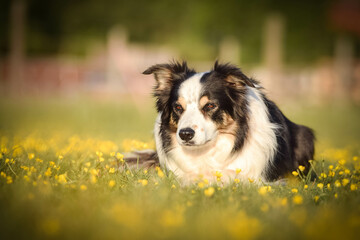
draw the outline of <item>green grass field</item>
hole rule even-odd
[[[139,109],[130,103],[114,103],[79,100],[69,101],[49,100],[13,101],[4,98],[0,102],[0,142],[1,146],[0,163],[0,231],[2,239],[187,239],[305,239],[358,239],[360,230],[360,108],[353,106],[283,106],[284,113],[292,120],[312,127],[317,133],[317,145],[314,169],[319,177],[315,182],[309,182],[300,169],[289,178],[287,185],[258,185],[251,182],[235,182],[225,187],[219,180],[218,185],[208,186],[206,179],[201,179],[191,187],[181,187],[174,177],[163,169],[128,169],[120,153],[134,149],[153,148],[152,127],[156,115],[151,102]]]

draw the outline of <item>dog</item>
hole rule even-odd
[[[308,127],[296,124],[287,119],[274,102],[268,99],[259,83],[255,80],[246,76],[239,68],[231,64],[222,64],[216,61],[211,71],[199,73],[188,67],[186,62],[175,62],[165,64],[157,64],[150,67],[142,73],[148,75],[152,74],[157,82],[152,93],[156,99],[156,106],[158,114],[155,124],[154,131],[157,155],[161,166],[174,173],[177,178],[184,184],[193,183],[200,176],[207,179],[212,183],[220,179],[227,183],[236,178],[243,181],[272,182],[283,178],[296,169],[301,165],[305,167],[305,175],[310,167],[309,160],[313,159],[315,137],[313,131]]]

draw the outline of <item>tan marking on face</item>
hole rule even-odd
[[[201,109],[209,102],[209,98],[207,96],[203,96],[203,98],[202,96],[199,102],[200,107]]]
[[[186,110],[186,104],[187,106],[186,101],[183,97],[179,97],[177,102],[181,105],[184,110]]]
[[[170,129],[172,132],[176,132],[178,127],[177,123],[175,122],[172,116],[171,115],[169,123]]]
[[[219,132],[223,134],[227,134],[234,135],[236,134],[237,126],[236,122],[231,118],[232,117],[227,114],[225,112],[223,116],[224,118],[224,122],[220,125],[218,127]]]
[[[198,127],[197,125],[193,125],[192,127],[195,131]]]

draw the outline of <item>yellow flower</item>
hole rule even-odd
[[[295,195],[292,200],[294,204],[299,205],[301,205],[303,202],[303,197],[299,195]]]
[[[43,160],[39,158],[34,159],[37,161],[35,162],[43,163]]]
[[[342,180],[342,185],[345,186],[350,182],[349,179],[345,178]]]
[[[357,185],[355,184],[351,184],[350,186],[350,190],[353,191],[357,190]]]
[[[353,161],[357,161],[358,159],[357,155],[356,157],[355,155],[353,158]]]
[[[55,164],[55,162],[51,161],[49,163],[50,166],[54,166]]]
[[[292,175],[297,176],[300,174],[296,171],[292,171]]]
[[[305,185],[304,186],[305,191],[307,188],[308,190],[308,185],[307,184]]]
[[[331,170],[335,167],[333,165],[329,165],[328,169]]]
[[[51,176],[52,173],[51,168],[47,168],[47,171],[43,174],[46,176]]]
[[[338,194],[336,192],[334,195],[335,198],[338,198]]]
[[[62,160],[64,157],[61,155],[59,155],[58,158],[60,160]]]
[[[86,167],[90,167],[91,166],[91,162],[86,162],[85,165]]]
[[[110,186],[108,187],[112,187],[111,188],[115,186],[116,182],[114,180],[110,180],[108,184]]]
[[[234,181],[235,183],[239,183],[241,181],[239,179],[235,178]]]
[[[9,184],[13,183],[13,180],[11,176],[7,176],[6,178],[7,182],[7,184]]]
[[[105,159],[103,157],[99,157],[98,161],[99,159],[99,162],[104,162]]]
[[[34,153],[29,153],[28,156],[29,160],[30,160],[34,159],[35,155]]]
[[[317,186],[319,189],[323,189],[324,185],[323,183],[318,183]]]
[[[124,155],[120,153],[116,153],[116,157],[118,161],[119,160],[122,164],[124,162],[124,158],[123,160],[124,156]]]
[[[334,184],[336,188],[337,187],[341,187],[341,184],[339,180],[336,180]]]
[[[157,172],[158,176],[161,178],[165,177],[164,176],[164,175],[163,171],[159,168]]]
[[[271,186],[264,186],[260,187],[258,191],[260,195],[265,195],[269,192],[271,191]]]
[[[174,184],[170,187],[173,189],[176,189],[176,186]]]
[[[333,189],[331,187],[331,184],[329,182],[327,185],[327,189],[329,190]]]
[[[290,190],[292,191],[290,192],[294,193],[298,193],[298,189],[294,188]]]
[[[215,191],[214,187],[210,187],[204,190],[204,192],[205,196],[210,197],[215,193]]]
[[[338,161],[339,165],[345,165],[346,164],[346,160],[344,159],[342,159]]]
[[[110,168],[109,171],[109,173],[114,173],[115,172],[115,168]]]
[[[148,173],[148,170],[144,169],[146,170],[143,170],[143,173],[146,174]]]
[[[241,169],[239,168],[236,169],[236,174],[239,174],[241,171]]]
[[[23,177],[25,181],[29,182],[30,180],[30,178],[29,177],[25,175],[24,177]]]
[[[80,184],[80,189],[84,191],[87,190],[87,186],[82,184],[81,186]]]
[[[144,179],[140,179],[137,181],[143,185],[141,186],[146,186],[148,184],[148,180]]]
[[[253,179],[249,178],[248,177],[248,181],[251,183],[255,182],[254,181]]]
[[[317,202],[318,202],[318,201],[320,197],[321,196],[316,195],[314,198],[314,201]]]
[[[202,182],[200,182],[197,184],[199,188],[204,188],[204,185],[206,185]]]
[[[67,182],[66,177],[66,173],[64,174],[62,174],[58,176],[58,182],[62,184],[68,183]]]
[[[221,172],[217,171],[215,173],[216,178],[217,177],[222,177],[223,175]]]
[[[322,178],[326,178],[328,176],[324,173],[320,173],[322,174],[320,175]]]
[[[300,167],[298,167],[301,172],[303,172],[305,169],[305,167],[301,165],[298,166]]]
[[[0,173],[1,177],[7,178],[6,177],[6,175],[3,171]]]

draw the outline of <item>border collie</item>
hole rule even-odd
[[[154,130],[157,154],[161,166],[173,172],[180,181],[185,184],[191,183],[200,176],[206,178],[211,182],[215,182],[218,176],[222,176],[222,180],[229,181],[236,178],[246,181],[250,179],[260,182],[269,182],[278,180],[295,170],[301,165],[309,171],[309,160],[313,158],[314,152],[314,134],[310,128],[296,124],[287,119],[275,104],[266,97],[258,82],[248,77],[236,66],[229,64],[220,64],[216,61],[212,71],[199,73],[188,67],[186,62],[173,62],[168,64],[157,64],[145,70],[142,74],[153,74],[156,81],[153,94],[155,96],[158,114]]]

